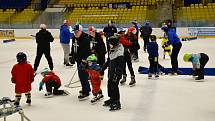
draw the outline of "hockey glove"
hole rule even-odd
[[[40,92],[43,88],[44,82],[41,81],[39,84],[39,90]]]
[[[89,68],[88,64],[86,60],[82,60],[80,66],[81,70],[85,70]]]

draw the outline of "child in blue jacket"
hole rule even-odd
[[[155,78],[158,78],[159,77],[158,68],[158,45],[156,41],[156,37],[155,35],[151,35],[150,37],[151,41],[148,43],[147,47],[147,51],[149,55],[148,58],[150,64],[149,68],[149,72],[148,77],[149,79],[152,78],[152,74],[156,75],[155,76]]]

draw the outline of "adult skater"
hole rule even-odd
[[[182,44],[178,36],[175,31],[172,27],[171,21],[168,21],[168,23],[166,23],[160,28],[167,34],[168,40],[166,43],[166,46],[171,45],[172,45],[171,61],[172,69],[171,75],[177,75],[178,63],[178,55],[180,50],[182,46]]]
[[[50,52],[50,42],[53,42],[54,39],[52,35],[49,31],[46,30],[46,26],[45,24],[41,24],[40,27],[40,31],[36,34],[36,38],[37,48],[36,56],[34,64],[34,71],[36,72],[40,62],[42,55],[44,54],[48,62],[50,70],[53,70],[53,63],[52,58]]]
[[[60,43],[63,49],[64,53],[64,63],[62,63],[66,66],[72,66],[74,65],[70,64],[69,58],[70,50],[70,39],[72,38],[73,34],[70,32],[69,27],[69,22],[68,20],[64,20],[63,25],[61,25],[60,30]]]
[[[73,26],[74,36],[72,39],[72,46],[71,53],[77,63],[77,65],[78,75],[81,83],[82,89],[80,92],[80,95],[78,96],[79,100],[83,100],[88,99],[90,90],[91,90],[90,87],[88,80],[88,75],[84,69],[82,67],[81,69],[81,64],[82,60],[86,60],[89,55],[90,57],[91,53],[90,44],[90,40],[89,35],[84,32],[82,26],[79,24],[77,24]]]
[[[144,47],[143,48],[144,52],[146,52],[147,46],[149,42],[149,38],[152,32],[152,29],[149,22],[145,22],[143,26],[142,25],[140,29],[141,35],[140,35],[143,39],[144,43]]]

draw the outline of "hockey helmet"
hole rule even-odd
[[[95,32],[96,30],[94,26],[89,26],[88,28],[88,32],[91,33],[91,32]]]
[[[96,62],[97,60],[97,56],[96,58],[95,54],[93,54],[87,57],[87,59],[88,62]]]
[[[185,55],[184,53],[183,59],[185,62],[189,62],[191,58],[191,55],[187,53]]]
[[[119,44],[119,40],[118,36],[111,36],[108,40],[108,41],[111,45],[116,46]]]
[[[16,59],[17,57],[17,62],[22,62],[27,61],[27,57],[25,53],[21,52],[19,52],[18,54],[17,52]]]
[[[49,71],[49,69],[48,68],[44,68],[41,73],[42,74],[47,75]]]
[[[151,41],[156,41],[156,36],[155,35],[151,35],[150,37]]]

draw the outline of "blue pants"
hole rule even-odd
[[[88,75],[82,68],[81,70],[80,64],[77,64],[78,71],[78,75],[81,83],[83,94],[84,94],[88,95],[90,91],[91,91],[90,86],[88,79]]]

